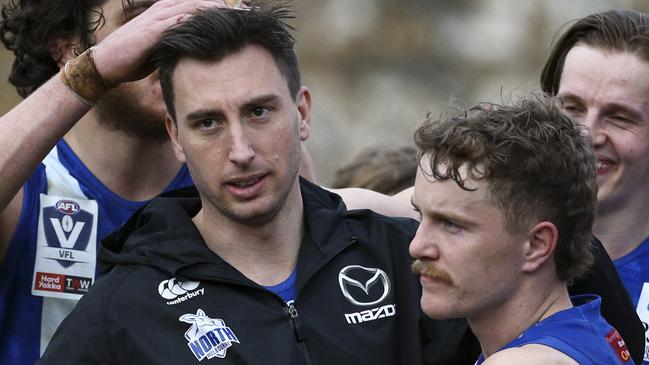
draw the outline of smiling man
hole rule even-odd
[[[415,140],[424,153],[415,182],[413,204],[421,213],[420,225],[410,247],[411,254],[416,259],[412,269],[421,276],[422,291],[421,306],[428,316],[439,319],[465,317],[480,342],[482,354],[477,363],[494,364],[632,364],[630,354],[618,332],[605,321],[600,313],[600,298],[594,295],[569,297],[567,283],[584,272],[593,261],[590,249],[591,229],[595,214],[596,194],[594,159],[588,138],[549,100],[531,97],[510,105],[481,104],[460,115],[443,120],[428,119],[416,132]]]
[[[649,200],[649,77],[649,15],[638,12],[622,10],[613,10],[587,16],[574,23],[558,40],[545,66],[541,80],[542,90],[557,95],[562,99],[565,112],[588,127],[597,159],[598,210],[593,230],[600,239],[614,263],[630,295],[646,331],[649,326],[649,212],[646,205]],[[649,365],[649,334],[645,331],[644,363]]]
[[[426,345],[443,345],[446,336],[434,321],[426,320],[418,304],[420,288],[415,277],[409,274],[408,243],[417,224],[414,220],[386,218],[367,210],[348,212],[340,197],[299,178],[302,142],[310,136],[311,93],[301,85],[293,39],[285,22],[293,13],[285,6],[270,3],[244,11],[231,9],[207,10],[170,29],[153,51],[168,112],[166,124],[178,161],[186,163],[197,188],[157,199],[133,217],[122,229],[105,241],[100,258],[111,270],[91,288],[60,328],[43,357],[41,363],[192,364],[213,358],[224,364],[362,364],[419,364],[438,355]]]

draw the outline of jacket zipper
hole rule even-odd
[[[304,338],[304,334],[302,330],[301,321],[297,309],[294,305],[294,300],[289,303],[285,303],[284,310],[288,317],[294,330],[294,333],[299,347],[303,354],[303,357],[306,365],[311,365],[312,363]],[[313,275],[319,270],[332,258],[336,256],[356,241],[357,237],[351,237],[347,244],[331,253],[321,261],[315,269],[307,273],[303,283],[308,282]],[[299,293],[299,286],[296,293],[296,300]],[[277,298],[283,301],[278,295]]]
[[[289,319],[294,330],[294,333],[299,347],[303,355],[306,364],[310,365],[312,362],[310,358],[310,355],[306,346],[302,332],[301,321],[297,310],[293,303],[287,303],[284,309]]]
[[[301,329],[301,321],[298,312],[293,303],[286,305],[285,310],[286,313],[289,317],[293,327],[297,341],[303,343],[304,339]]]

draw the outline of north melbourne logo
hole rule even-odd
[[[225,322],[221,319],[214,319],[207,316],[202,309],[198,309],[196,314],[185,314],[180,317],[179,320],[186,323],[190,323],[191,327],[186,331],[184,336],[188,342],[188,346],[197,359],[200,361],[207,357],[209,359],[216,357],[221,358],[225,358],[228,348],[235,343],[240,343],[238,339],[230,327],[226,326]]]
[[[168,305],[175,305],[197,296],[204,295],[205,288],[197,289],[200,284],[198,281],[178,281],[175,277],[167,280],[163,280],[158,287],[158,292],[162,298],[171,300],[165,303]]]

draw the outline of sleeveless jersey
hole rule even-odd
[[[0,265],[0,364],[33,364],[40,357],[57,327],[83,294],[92,285],[99,269],[96,264],[97,248],[101,239],[118,228],[138,209],[146,203],[125,200],[116,195],[101,183],[87,168],[62,139],[41,163],[23,186],[24,196],[19,221],[3,261]],[[187,169],[184,165],[165,191],[193,184]]]
[[[630,354],[622,338],[614,327],[608,324],[601,315],[600,310],[601,299],[594,295],[581,295],[570,298],[575,307],[555,313],[530,327],[516,339],[504,346],[500,350],[532,344],[537,344],[549,346],[571,357],[581,365],[616,364],[633,364]],[[484,358],[482,353],[475,365],[483,364]]]
[[[644,365],[649,365],[649,269],[649,237],[635,249],[623,257],[614,261],[615,266],[623,283],[630,295],[639,317],[643,323],[645,330],[645,338]]]

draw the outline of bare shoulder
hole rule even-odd
[[[0,263],[4,260],[10,241],[16,228],[22,207],[23,193],[22,187],[12,199],[4,210],[0,211]]]
[[[358,188],[347,188],[337,189],[325,188],[341,196],[348,209],[369,209],[381,214],[394,217],[407,217],[419,220],[418,214],[414,210],[410,203],[410,196],[400,193],[394,196],[389,196],[366,189]]]
[[[503,365],[516,364],[539,365],[580,365],[575,360],[563,353],[555,349],[548,346],[536,344],[525,345],[525,346],[506,349],[498,352],[488,357],[483,365]]]

